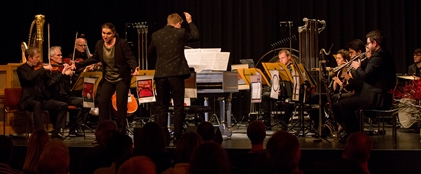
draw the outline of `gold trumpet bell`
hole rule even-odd
[[[26,43],[24,42],[22,42],[21,45],[22,54],[22,58],[21,63],[26,63],[27,60],[25,54],[25,50],[29,48],[28,47]]]

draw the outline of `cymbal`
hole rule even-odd
[[[399,78],[409,80],[416,80],[420,79],[420,77],[414,76],[396,76]]]

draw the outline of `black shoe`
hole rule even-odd
[[[343,136],[342,136],[338,142],[338,143],[342,144],[346,144],[347,139],[349,136],[349,134],[347,133]]]
[[[69,134],[79,137],[80,136],[84,136],[84,134],[80,132],[82,132],[82,131],[78,129],[74,130],[70,130],[69,133]]]
[[[56,139],[63,139],[63,137],[58,133],[60,132],[53,131],[52,134],[51,138]]]

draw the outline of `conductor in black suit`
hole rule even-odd
[[[166,131],[166,122],[169,104],[170,104],[170,97],[172,97],[174,102],[174,137],[180,138],[182,133],[182,128],[184,117],[184,80],[190,76],[190,71],[184,53],[184,47],[186,43],[198,41],[200,40],[200,35],[196,26],[192,22],[192,18],[190,14],[186,12],[184,12],[190,31],[180,27],[183,21],[183,19],[177,13],[171,14],[167,17],[167,25],[161,29],[152,34],[152,40],[149,49],[149,53],[157,53],[157,59],[155,67],[155,73],[156,91],[157,95],[156,100],[157,107],[156,108],[156,122]]]
[[[51,65],[44,65],[40,67],[36,71],[34,68],[39,62],[40,56],[40,52],[38,48],[34,47],[30,47],[25,51],[25,55],[27,58],[27,62],[18,67],[17,71],[20,83],[22,90],[19,109],[25,110],[29,110],[33,111],[34,125],[36,129],[44,129],[44,128],[41,116],[41,110],[48,110],[51,117],[55,117],[56,115],[56,120],[54,130],[52,134],[52,138],[62,138],[59,134],[61,128],[65,128],[65,122],[68,104],[67,103],[51,99],[51,95],[46,89],[46,83],[48,77],[46,73],[50,73],[51,69],[52,69]]]
[[[392,102],[392,95],[388,92],[394,87],[396,79],[396,73],[394,60],[391,54],[387,50],[383,48],[386,40],[382,31],[378,30],[375,30],[370,32],[366,35],[367,41],[366,45],[368,49],[372,54],[365,68],[362,67],[360,60],[352,62],[351,67],[356,70],[356,75],[364,81],[360,96],[358,95],[343,99],[339,103],[339,108],[342,112],[339,116],[343,117],[343,123],[342,127],[344,128],[348,135],[354,132],[359,132],[359,125],[355,111],[360,108],[378,108],[390,106]],[[340,142],[345,143],[348,136],[344,136]]]

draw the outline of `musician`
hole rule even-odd
[[[421,74],[421,48],[417,48],[416,50],[415,48],[414,55],[414,63],[408,67],[408,73],[409,75],[413,75],[419,77]]]
[[[93,64],[101,61],[102,65],[102,76],[103,78],[102,85],[99,92],[101,93],[98,106],[99,108],[99,122],[109,119],[110,113],[110,107],[112,95],[116,92],[117,97],[117,124],[119,132],[125,133],[126,125],[127,106],[128,100],[127,98],[132,75],[138,75],[136,61],[128,44],[124,39],[118,37],[115,27],[112,23],[106,23],[102,25],[102,40],[100,40],[96,43],[94,55],[82,62],[76,63],[77,68]]]
[[[64,102],[70,105],[75,106],[79,108],[76,118],[72,124],[71,122],[71,127],[68,133],[78,136],[83,136],[81,128],[82,124],[88,115],[91,108],[83,108],[83,101],[81,97],[77,97],[73,96],[71,92],[72,84],[70,84],[70,79],[74,72],[73,71],[74,65],[73,67],[64,63],[64,68],[60,72],[60,68],[56,68],[59,70],[53,71],[47,75],[49,75],[48,88],[51,93],[53,98],[56,100]],[[62,65],[63,62],[62,57],[61,47],[57,46],[50,47],[50,62],[53,66],[56,65]]]
[[[92,54],[88,54],[86,50],[87,50],[87,40],[84,38],[77,38],[74,52],[75,54],[74,58],[83,58],[81,59],[85,60],[92,56]],[[69,54],[70,59],[71,58],[73,57],[73,53]]]
[[[38,48],[34,47],[31,47],[24,51],[27,58],[27,62],[18,67],[17,71],[20,83],[22,90],[19,109],[26,110],[32,110],[33,112],[34,123],[35,129],[44,129],[44,128],[41,116],[41,110],[45,110],[49,111],[49,115],[56,118],[56,120],[52,134],[52,138],[57,138],[62,139],[62,135],[59,135],[60,129],[64,129],[67,110],[68,104],[64,102],[53,100],[50,93],[46,89],[47,74],[50,73],[51,69],[52,69],[51,65],[46,65],[40,66],[38,70],[33,69],[38,65],[40,57],[40,52]]]
[[[270,115],[270,88],[264,88],[264,90],[262,96],[262,102],[261,104],[263,112],[264,122],[267,130],[271,130]],[[294,109],[294,105],[290,104],[286,101],[282,101],[282,110],[286,111],[284,115],[280,118],[281,122],[281,129],[287,131],[288,127],[287,126],[292,115],[293,109]],[[282,49],[278,54],[279,62],[285,65],[292,74],[293,67],[292,69],[291,53],[288,50],[284,49]],[[292,82],[280,82],[280,84],[284,84],[286,85],[281,85],[280,95],[279,100],[290,100],[292,95]]]
[[[350,73],[346,74],[344,76],[347,82],[348,83],[344,86],[345,90],[349,91],[353,91],[355,93],[360,93],[363,83],[363,79],[359,77],[356,73],[354,69],[351,69]],[[363,53],[365,49],[367,54],[366,46],[365,46],[363,41],[359,39],[356,39],[351,41],[347,44],[349,53],[349,57],[352,58]],[[363,69],[367,66],[368,59],[364,59],[366,60],[363,60],[361,65]],[[344,96],[340,98],[347,97],[345,96]]]
[[[190,13],[184,12],[185,17],[189,27],[190,31],[180,27],[183,22],[183,20],[180,15],[176,13],[170,14],[167,18],[167,25],[152,34],[152,40],[149,48],[149,53],[156,53],[157,57],[155,74],[156,90],[157,95],[156,100],[157,107],[156,108],[156,120],[165,132],[167,130],[166,125],[167,114],[170,102],[170,97],[172,97],[174,102],[174,136],[177,140],[181,137],[182,131],[182,127],[185,115],[184,114],[184,80],[190,76],[190,71],[184,53],[184,47],[186,43],[200,41],[200,35],[196,26],[192,21]]]
[[[367,63],[367,67],[363,68],[360,60],[351,63],[351,67],[356,70],[356,74],[363,79],[363,86],[360,95],[352,96],[339,101],[339,108],[341,112],[339,115],[334,115],[337,117],[342,117],[343,121],[342,126],[348,134],[340,139],[340,143],[344,143],[349,134],[355,132],[359,132],[359,124],[355,112],[360,108],[378,108],[390,106],[392,102],[392,95],[388,92],[395,86],[395,78],[396,72],[394,64],[394,60],[391,55],[384,47],[386,39],[382,31],[378,30],[370,31],[366,36],[367,40],[366,46],[370,49],[371,55],[370,59]]]
[[[348,76],[348,77],[350,76],[347,71],[347,69],[346,67],[336,73],[336,76],[332,77],[333,82],[332,89],[334,94],[332,96],[332,102],[336,103],[339,98],[338,93],[340,92],[346,94],[341,94],[341,97],[346,97],[349,95],[353,95],[353,93],[352,91],[348,93],[349,92],[345,89],[343,89],[343,86],[347,85],[348,83],[349,78],[347,79],[344,77]],[[340,66],[346,63],[350,60],[350,53],[347,51],[343,49],[342,49],[338,51],[335,58],[338,66]]]

